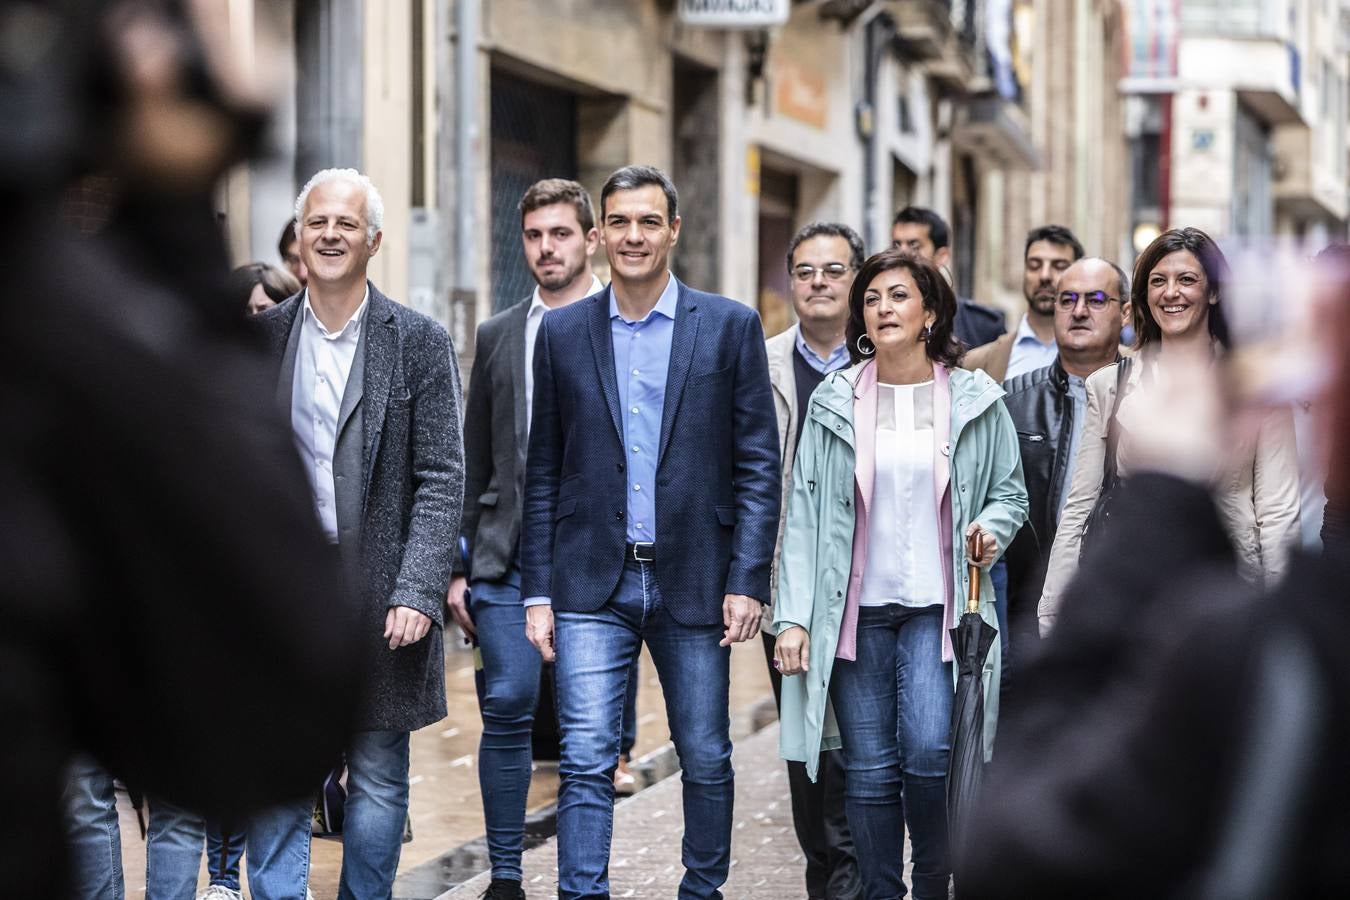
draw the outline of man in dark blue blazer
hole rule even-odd
[[[728,701],[730,644],[755,637],[768,588],[781,499],[776,423],[761,326],[753,308],[688,288],[668,272],[668,257],[680,231],[675,188],[664,173],[647,166],[628,166],[612,174],[601,191],[601,233],[611,268],[612,286],[595,296],[544,315],[536,345],[522,543],[522,586],[529,637],[547,661],[556,659],[557,704],[562,735],[558,812],[559,896],[571,899],[609,897],[608,868],[613,792],[626,680],[645,641],[663,685],[670,730],[683,770],[685,830],[680,898],[718,898],[729,869],[733,797]]]

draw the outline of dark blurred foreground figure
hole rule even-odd
[[[345,594],[316,521],[289,433],[271,402],[274,381],[222,293],[227,266],[208,193],[215,178],[247,145],[254,118],[210,76],[200,35],[173,4],[119,4],[115,27],[107,4],[0,5],[0,200],[25,223],[0,250],[11,312],[0,334],[0,412],[7,436],[0,447],[0,716],[10,724],[0,748],[0,792],[14,812],[0,826],[0,880],[5,898],[63,898],[74,869],[64,846],[60,800],[68,764],[78,752],[157,797],[218,815],[241,815],[266,803],[308,794],[341,749],[358,678],[349,649]],[[86,171],[111,175],[106,225],[94,236],[79,237],[54,213],[69,184]],[[108,855],[99,871],[112,897],[121,889],[120,861]],[[221,709],[244,726],[234,730],[216,729]],[[258,534],[266,533],[268,553],[258,553]]]
[[[1346,595],[1350,558],[1344,536],[1328,536],[1323,557],[1294,553],[1283,582],[1263,590],[1238,576],[1238,560],[1207,484],[1221,471],[1212,461],[1224,456],[1225,430],[1217,414],[1219,387],[1211,366],[1197,360],[1176,373],[1197,389],[1183,394],[1156,391],[1146,411],[1159,425],[1143,438],[1138,465],[1098,543],[1089,550],[1042,657],[1026,670],[1018,704],[1011,708],[982,800],[983,810],[956,876],[968,897],[1162,897],[1242,898],[1344,895],[1350,888],[1350,822],[1344,813],[1350,798],[1344,751],[1350,732],[1350,659],[1343,650],[1350,619]],[[1344,485],[1350,469],[1350,323],[1343,290],[1333,313],[1322,322],[1332,380],[1326,395],[1331,452],[1329,485]]]

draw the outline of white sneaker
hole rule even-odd
[[[202,892],[198,894],[196,900],[243,900],[243,895],[241,892],[232,890],[220,885],[211,885]]]

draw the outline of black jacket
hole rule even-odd
[[[965,298],[959,298],[957,310],[954,317],[953,330],[957,338],[970,348],[982,346],[996,339],[1007,331],[1003,314],[995,310]]]
[[[1034,610],[1044,582],[1045,570],[1057,527],[1062,493],[1068,490],[1072,461],[1069,456],[1074,420],[1073,404],[1068,394],[1068,376],[1057,359],[1052,365],[1019,375],[1004,382],[1004,401],[1016,427],[1030,505],[1028,519],[1007,551],[1010,609]]]
[[[1344,652],[1350,609],[1344,601],[1350,562],[1342,547],[1331,547],[1323,558],[1294,556],[1284,582],[1267,594],[1240,580],[1223,525],[1207,489],[1161,475],[1137,474],[1120,497],[1100,543],[1090,549],[1068,593],[1055,630],[1020,676],[1019,703],[1007,709],[966,853],[958,853],[956,885],[968,897],[1314,897],[1343,895],[1350,887],[1350,822],[1344,814],[1350,791],[1344,753],[1350,716],[1350,660]]]

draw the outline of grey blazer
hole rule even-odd
[[[368,684],[357,720],[358,729],[408,731],[433,723],[446,715],[442,626],[455,537],[458,533],[464,481],[459,371],[453,347],[445,329],[432,320],[388,299],[370,284],[369,306],[340,411],[334,468],[339,548],[358,609],[353,611],[366,638]],[[277,399],[289,418],[302,302],[299,294],[257,317],[279,366]],[[430,617],[435,625],[419,643],[390,652],[382,634],[387,613],[394,606],[408,606]]]
[[[528,441],[525,378],[525,343],[526,321],[532,298],[528,298],[488,319],[479,325],[466,405],[466,421],[472,424],[465,434],[465,486],[461,534],[469,539],[471,551],[471,574],[474,579],[499,580],[516,566]],[[455,556],[456,574],[465,574],[459,556]]]

